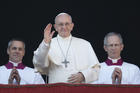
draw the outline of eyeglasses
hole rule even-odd
[[[109,45],[105,45],[108,47],[118,47],[122,44],[107,44]]]
[[[67,27],[71,25],[73,23],[61,23],[59,24],[55,24],[61,27],[63,26],[67,26]]]

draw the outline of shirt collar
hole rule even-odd
[[[5,67],[8,69],[14,69],[12,68],[20,69],[24,69],[26,67],[22,62],[18,63],[17,62],[14,66],[14,64],[13,63],[15,62],[10,62],[10,60],[6,65],[5,63]],[[18,65],[16,66],[15,66],[16,65]]]
[[[71,35],[65,38],[61,37],[58,33],[57,38],[60,40],[68,41],[71,40],[72,36],[73,35],[69,34]]]
[[[115,59],[115,62],[117,60],[117,62],[113,63],[111,59],[108,58],[105,62],[108,66],[117,65],[117,66],[121,66],[123,64],[123,60],[120,58],[121,59]],[[114,60],[114,59],[113,58],[113,60]]]
[[[117,63],[120,58],[121,60],[121,57],[117,58],[118,59],[113,59],[109,57],[107,58],[113,61],[111,62],[113,63]]]
[[[13,64],[13,66],[18,66],[19,63],[23,63],[21,62],[14,63],[16,62],[14,62],[9,60],[9,62]]]

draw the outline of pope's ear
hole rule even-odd
[[[74,23],[72,23],[71,25],[71,29],[72,31],[74,27]]]
[[[72,27],[74,27],[74,23],[72,23]]]
[[[53,25],[55,30],[56,32],[57,30],[56,24]]]

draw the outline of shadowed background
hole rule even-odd
[[[72,32],[73,36],[79,37],[88,40],[92,45],[100,62],[104,61],[107,57],[106,53],[103,48],[103,39],[105,35],[106,34],[113,31],[118,32],[121,34],[124,40],[124,45],[125,45],[124,49],[122,53],[122,58],[126,61],[137,65],[140,67],[139,57],[139,53],[140,43],[139,45],[140,37],[139,33],[140,29],[140,9],[139,5],[138,0],[126,1],[120,1],[122,2],[111,0],[110,1],[104,0],[100,1],[86,0],[53,0],[26,0],[3,0],[5,1],[0,1],[0,30],[1,34],[0,35],[0,65],[7,63],[8,59],[7,52],[6,54],[7,45],[8,41],[13,38],[19,37],[24,39],[26,44],[26,55],[25,55],[23,63],[29,67],[33,67],[32,60],[33,55],[33,51],[38,47],[43,38],[43,31],[45,27],[48,23],[50,23],[54,24],[54,19],[56,15],[62,12],[64,12],[68,13],[72,16],[74,24],[75,24],[74,30]],[[56,32],[54,36],[56,36]]]

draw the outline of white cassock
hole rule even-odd
[[[126,62],[122,62],[124,63],[120,66],[115,66],[117,65],[108,66],[104,61],[102,64],[101,62],[101,67],[98,80],[93,82],[93,84],[112,84],[112,74],[115,68],[117,67],[121,69],[122,73],[122,79],[121,84],[140,84],[140,71],[139,67],[133,64],[128,63]]]
[[[25,69],[17,69],[17,70],[19,74],[21,79],[20,83],[21,85],[26,84],[45,84],[45,83],[42,77],[39,73],[36,73],[34,69],[27,67],[23,68]],[[13,69],[8,69],[4,66],[1,66],[0,69],[0,84],[8,84],[8,80],[11,72],[12,70]]]
[[[89,83],[95,80],[97,80],[98,76],[99,66],[99,62],[91,45],[88,41],[84,40],[79,38],[73,37],[71,35],[67,38],[63,38],[58,35],[56,36],[58,37],[53,38],[51,41],[50,45],[47,44],[43,41],[38,48],[34,53],[33,62],[36,69],[40,72],[48,75],[49,77],[49,83],[66,82],[68,81],[68,77],[72,76],[71,75],[71,74],[75,74],[79,72],[82,72],[85,78],[85,83]],[[65,59],[65,57],[63,57],[67,55],[66,60],[70,62],[67,65],[67,67],[64,66],[66,65],[62,63]],[[59,40],[59,45],[58,43]],[[71,40],[71,45],[70,43]],[[69,51],[68,49],[69,47]],[[63,50],[63,54],[62,52]]]

